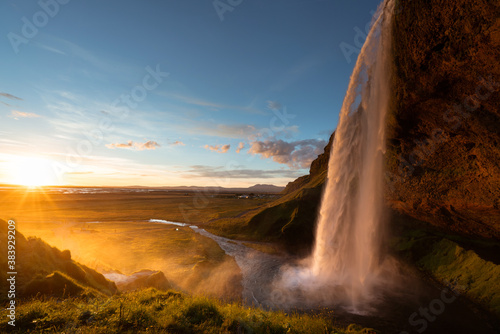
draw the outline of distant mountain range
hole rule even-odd
[[[132,189],[136,190],[139,189],[157,191],[185,191],[189,192],[196,191],[229,193],[258,193],[277,194],[283,191],[286,188],[267,184],[258,184],[245,188],[229,188],[209,186],[202,187],[200,186],[180,186],[174,187],[170,186],[158,187],[136,186],[114,187],[102,187],[98,186],[94,187],[72,186],[51,186],[45,187],[51,189],[78,189],[82,190],[86,189],[90,189],[94,191],[98,191],[102,190],[108,192],[111,190],[124,191],[128,189]],[[0,184],[0,188],[18,188],[23,186],[5,184]]]
[[[208,186],[204,187],[194,186],[184,186],[172,187],[168,186],[164,187],[146,187],[140,186],[124,187],[127,188],[139,188],[160,190],[183,191],[200,191],[219,192],[252,193],[279,193],[286,188],[273,185],[265,184],[257,184],[247,188],[232,188],[218,187]]]

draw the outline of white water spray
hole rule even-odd
[[[356,63],[344,101],[331,153],[328,170],[328,177],[322,201],[314,251],[305,268],[289,268],[283,271],[280,286],[301,291],[301,295],[311,303],[341,304],[358,311],[374,297],[376,288],[380,282],[382,267],[381,244],[383,193],[383,156],[385,149],[385,118],[388,107],[389,96],[391,49],[391,26],[393,7],[393,0],[384,0],[374,17],[374,22]]]

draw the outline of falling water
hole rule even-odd
[[[306,267],[283,270],[282,280],[288,288],[300,289],[309,300],[315,296],[319,296],[322,302],[341,303],[357,310],[371,299],[380,281],[382,263],[381,244],[383,192],[383,156],[385,149],[385,117],[388,106],[391,52],[391,20],[393,8],[393,0],[385,0],[379,7],[368,35],[355,66],[340,114],[340,118],[332,148],[328,170],[328,177],[322,201],[317,228],[315,247]]]

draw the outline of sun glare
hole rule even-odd
[[[54,185],[56,183],[56,179],[54,173],[51,162],[47,159],[31,157],[23,157],[11,162],[10,174],[11,176],[11,183],[14,184],[30,187],[38,187],[50,185]]]

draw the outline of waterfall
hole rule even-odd
[[[320,216],[318,220],[314,250],[307,264],[301,268],[289,268],[283,271],[280,284],[288,290],[301,289],[303,298],[307,299],[312,303],[336,303],[349,306],[356,311],[371,300],[380,281],[382,269],[381,236],[383,229],[382,209],[383,205],[383,157],[385,150],[385,117],[388,108],[391,60],[391,25],[394,0],[385,0],[379,7],[373,19],[372,27],[357,60],[344,101],[330,156],[327,179],[321,205]]]

